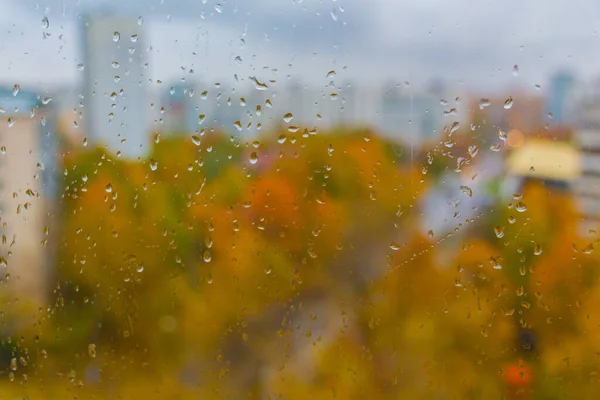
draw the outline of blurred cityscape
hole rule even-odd
[[[76,199],[95,189],[79,186],[103,174],[100,164],[115,165],[116,160],[131,166],[121,180],[144,175],[148,185],[166,186],[161,202],[176,201],[183,207],[210,179],[209,159],[221,136],[242,152],[240,158],[228,153],[229,160],[238,161],[240,173],[221,177],[231,188],[214,191],[213,197],[234,196],[237,182],[246,177],[270,173],[270,162],[297,155],[297,150],[282,147],[301,139],[321,138],[325,153],[334,153],[333,141],[352,143],[358,131],[362,143],[380,141],[399,153],[396,166],[408,170],[404,187],[382,173],[378,196],[406,191],[415,221],[399,235],[409,244],[411,235],[433,238],[440,249],[439,264],[450,263],[439,241],[461,230],[461,226],[496,211],[498,202],[513,202],[518,213],[526,211],[520,200],[528,184],[539,184],[551,193],[573,199],[577,235],[582,241],[591,240],[600,226],[600,81],[583,80],[568,69],[556,71],[542,86],[509,88],[504,92],[477,92],[438,79],[424,86],[402,81],[374,87],[361,81],[338,80],[339,70],[322,71],[326,84],[320,87],[290,76],[282,80],[235,76],[243,85],[187,79],[150,85],[146,50],[151,44],[140,20],[108,12],[87,13],[80,21],[81,82],[76,86],[46,90],[18,83],[0,89],[0,173],[2,232],[0,264],[7,270],[3,282],[9,290],[8,301],[32,307],[22,315],[49,316],[44,305],[66,298],[62,291],[73,282],[56,283],[53,278],[67,263],[66,253],[83,272],[91,254],[70,250],[71,242],[87,243],[83,236],[104,229],[107,236],[136,222],[111,219],[100,211],[102,201],[115,204],[117,192],[137,205],[139,191],[116,190],[119,183],[99,181],[98,200],[83,211]],[[177,172],[166,171],[161,181],[147,176],[189,159],[187,147],[176,147],[181,142],[197,148],[185,170],[205,168],[204,176],[185,186]],[[212,238],[197,247],[174,239],[164,251],[189,247],[190,260],[175,258],[178,265],[212,261]],[[111,263],[109,239],[88,239],[87,249],[103,268]],[[271,197],[264,203],[279,202],[282,209],[288,206],[276,196],[286,196],[286,180],[268,187]],[[321,178],[332,166],[308,160],[300,169]],[[321,329],[324,343],[328,333],[340,330],[344,323],[327,316]],[[329,311],[316,300],[305,305],[315,314],[344,315],[337,307]],[[403,246],[398,238],[390,245],[387,234],[373,228],[371,239],[386,238],[384,245],[397,253]],[[174,222],[165,232],[198,222],[205,211],[200,210],[196,216]],[[375,167],[365,165],[361,171],[372,198],[377,197],[371,188]],[[122,307],[119,296],[97,282],[98,288],[111,292],[105,309]],[[137,242],[147,229],[159,229],[140,224],[138,234],[120,235],[123,242]],[[161,241],[154,237],[138,247],[160,258],[153,248]],[[91,221],[68,225],[68,217],[84,212]],[[308,254],[312,257],[319,228],[311,227]],[[85,383],[100,379],[98,370],[86,369],[83,373]],[[289,206],[286,226],[305,226],[292,218],[295,208]],[[164,331],[173,331],[174,319],[159,319]],[[364,282],[386,275],[372,267]],[[498,240],[504,237],[504,227],[492,226]],[[235,355],[244,351],[241,346],[222,351]],[[285,278],[301,286],[295,271]],[[211,208],[215,200],[211,198],[198,208]],[[125,262],[128,255],[118,254],[120,269]],[[276,374],[274,365],[259,378]],[[321,228],[330,229],[338,223],[332,219]],[[95,287],[90,283],[84,296],[90,296]],[[409,213],[398,204],[395,214]],[[149,266],[135,261],[136,271]],[[94,327],[95,342],[103,340]],[[294,181],[293,168],[288,170],[290,182]],[[223,154],[213,163],[226,162]],[[257,379],[243,375],[238,381]],[[101,321],[85,319],[90,326]],[[13,323],[7,331],[19,332]],[[261,222],[252,222],[261,232]],[[351,145],[343,153],[353,154]],[[135,296],[125,290],[121,296]],[[202,278],[210,283],[214,276]]]

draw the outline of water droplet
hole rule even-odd
[[[79,63],[80,64],[77,64],[76,68],[78,69],[76,70],[83,71],[84,69],[84,65],[83,63]]]
[[[49,20],[45,15],[42,20],[42,28],[44,29],[48,29],[49,27]]]
[[[46,97],[42,99],[42,103],[45,105],[49,104],[52,100],[52,98],[50,97]]]
[[[250,155],[249,159],[250,163],[254,165],[255,164],[258,162],[258,156],[256,152],[252,152]]]
[[[534,255],[538,256],[542,254],[543,250],[541,245],[537,244],[535,244],[534,249],[533,251]]]
[[[208,249],[204,251],[203,256],[203,260],[205,263],[209,263],[212,259],[212,256],[209,250]]]
[[[516,218],[514,216],[510,216],[508,217],[508,221],[510,224],[514,224],[516,222]]]
[[[283,118],[286,123],[289,123],[293,118],[293,117],[292,113],[286,113]]]
[[[113,42],[119,42],[120,38],[120,33],[117,31],[115,31],[112,38]]]
[[[113,190],[112,183],[111,185],[110,183],[105,186],[105,190],[107,193],[111,193]]]
[[[497,237],[498,238],[502,238],[504,235],[504,227],[500,226],[496,226],[494,229],[494,232]]]
[[[501,145],[499,144],[494,144],[490,146],[490,150],[495,152],[499,152],[501,147]]]
[[[119,64],[117,61],[113,61],[111,64],[112,68],[116,68],[115,69],[119,68],[120,65]]]
[[[20,85],[18,84],[14,84],[12,94],[14,95],[12,96],[17,96],[19,93],[21,89]]]
[[[472,145],[468,147],[468,153],[471,158],[473,158],[478,154],[479,148],[477,145]]]
[[[139,18],[138,16],[137,23],[140,27],[143,23],[143,18],[141,15]]]
[[[268,87],[265,83],[261,82],[255,77],[254,76],[249,78],[254,84],[255,89],[262,91],[267,90],[268,88]],[[270,104],[270,101],[269,102]]]
[[[238,57],[235,57],[234,61],[239,65],[243,64],[242,63],[242,58],[240,56],[236,56]]]
[[[334,21],[337,21],[338,19],[338,15],[336,10],[334,9],[330,11],[330,15]]]
[[[460,123],[458,122],[454,122],[451,126],[450,128],[449,135],[451,135],[455,132],[460,128]]]
[[[88,353],[91,358],[96,358],[96,345],[92,343],[88,345]]]
[[[191,138],[193,143],[197,146],[200,146],[201,144],[201,140],[198,136],[194,135]]]
[[[287,130],[292,133],[295,133],[300,129],[296,126],[295,126],[291,125],[293,126],[288,126]]]
[[[516,210],[519,212],[525,212],[527,210],[527,206],[522,202],[518,202],[516,206]]]
[[[392,250],[396,251],[400,250],[400,246],[395,242],[392,242],[389,246]]]
[[[513,68],[513,74],[514,76],[518,76],[519,72],[519,68],[518,65],[514,65]]]
[[[507,141],[508,137],[507,138],[507,133],[499,129],[498,134],[499,139],[505,142]]]
[[[7,124],[9,128],[13,127],[15,125],[16,121],[14,118],[10,117],[7,120]]]
[[[336,77],[336,71],[334,70],[332,70],[328,72],[326,76],[327,79],[332,79]]]
[[[432,165],[434,158],[433,153],[430,151],[428,151],[426,155],[427,163],[430,165]]]
[[[471,188],[463,185],[464,186],[460,186],[460,189],[462,193],[466,194],[470,197],[472,197],[473,193]]]
[[[198,124],[202,124],[205,121],[206,115],[202,114],[201,113],[198,117]]]
[[[283,144],[287,139],[288,138],[284,135],[286,134],[281,134],[278,138],[278,143]]]
[[[490,257],[489,262],[490,260],[490,263],[494,269],[498,269],[498,270],[502,269],[502,265],[500,263],[500,259],[495,257]]]
[[[434,237],[434,233],[433,230],[429,230],[428,232],[428,236],[429,238],[433,238]]]
[[[241,131],[243,128],[241,123],[239,120],[234,122],[234,125],[238,131]]]
[[[217,13],[221,13],[223,12],[223,8],[222,4],[216,4],[214,7],[215,11],[219,12]]]
[[[591,243],[585,247],[581,250],[581,254],[582,253],[587,255],[590,254],[594,251],[594,247],[593,243]]]
[[[329,97],[331,98],[329,99],[333,101],[338,99],[338,94],[336,93],[330,93]]]
[[[509,96],[504,103],[504,108],[506,109],[510,109],[513,105],[513,100],[511,96]]]
[[[491,105],[491,101],[490,100],[486,98],[481,98],[479,102],[479,106],[480,110],[484,110],[483,109],[490,106]]]
[[[150,168],[152,171],[156,171],[158,167],[158,162],[156,160],[152,159],[150,159],[149,164]]]

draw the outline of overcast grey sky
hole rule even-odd
[[[600,73],[600,41],[597,30],[600,26],[600,3],[596,0],[518,0],[513,1],[471,0],[159,0],[0,0],[0,82],[27,84],[74,83],[81,77],[76,67],[79,62],[78,14],[100,5],[135,17],[142,16],[152,50],[148,54],[151,78],[167,81],[185,76],[181,68],[194,70],[196,78],[209,82],[232,80],[235,73],[244,78],[254,75],[283,82],[288,74],[316,84],[326,84],[325,76],[328,70],[336,70],[340,79],[351,79],[374,83],[391,80],[419,85],[440,77],[450,84],[485,89],[503,87],[545,85],[549,74],[561,67],[571,68],[584,79]],[[42,19],[46,15],[49,21],[49,29],[42,29]],[[519,65],[519,76],[512,75],[514,64]],[[241,65],[233,60],[241,56]],[[51,35],[44,40],[43,31]]]

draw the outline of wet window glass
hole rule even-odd
[[[11,399],[243,399],[371,398],[392,399],[512,399],[595,398],[600,391],[598,371],[600,308],[600,235],[600,65],[597,61],[599,5],[591,0],[576,0],[569,3],[359,0],[136,0],[0,0],[0,397]]]

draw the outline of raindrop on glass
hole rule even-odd
[[[471,188],[467,186],[460,186],[460,188],[461,192],[469,196],[470,197],[472,197],[473,193]]]
[[[254,165],[255,164],[258,162],[258,156],[256,152],[252,152],[250,155],[249,159],[250,163]]]
[[[516,210],[519,212],[525,212],[527,210],[527,206],[522,202],[518,202],[516,206]]]
[[[478,154],[479,148],[477,145],[472,145],[468,147],[468,152],[470,157],[473,158]]]
[[[494,232],[497,238],[502,238],[504,235],[504,227],[500,226],[496,226],[494,229]]]
[[[499,129],[498,134],[499,139],[505,142],[507,141],[508,137],[507,138],[507,133]]]
[[[88,345],[88,353],[91,358],[96,358],[96,345],[92,343]]]

